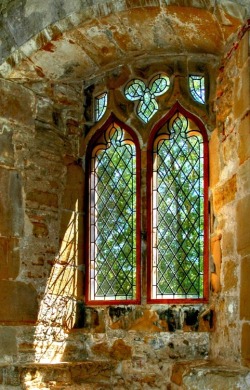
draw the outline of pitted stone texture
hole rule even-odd
[[[5,169],[0,167],[0,206],[1,222],[0,231],[2,236],[8,237],[15,236],[19,237],[23,235],[24,215],[23,209],[22,192],[22,188],[23,184],[21,175],[18,171]]]
[[[16,281],[6,281],[2,280],[0,283],[0,289],[1,293],[0,298],[0,323],[25,323],[34,322],[37,320],[38,310],[37,293],[33,287],[22,282]]]
[[[10,121],[17,122],[25,126],[34,126],[35,106],[35,102],[34,95],[31,91],[16,83],[14,83],[1,79],[0,82],[0,88],[1,92],[0,97],[0,117]]]
[[[103,66],[114,67],[114,63],[120,64],[135,56],[144,55],[145,52],[158,53],[199,53],[222,54],[224,47],[228,40],[244,21],[248,12],[246,4],[235,6],[234,2],[219,1],[216,8],[212,1],[170,1],[163,3],[156,0],[135,2],[125,1],[104,1],[86,2],[75,0],[69,3],[47,0],[42,2],[26,0],[25,2],[13,1],[5,10],[2,22],[2,36],[6,37],[2,44],[3,50],[0,71],[4,77],[21,78],[25,75],[36,79],[46,77],[53,79],[77,79],[90,77]],[[99,18],[98,28],[94,23]]]
[[[244,390],[248,390],[250,386],[250,374],[248,370],[240,369],[235,369],[235,367],[220,366],[208,367],[204,366],[204,367],[193,368],[188,374],[183,376],[183,389],[193,390],[208,389],[219,390],[223,389],[232,390],[239,389]]]
[[[243,256],[248,255],[250,254],[250,232],[249,228],[246,227],[249,226],[250,204],[250,194],[240,200],[239,201],[237,205],[237,216],[236,214],[237,222],[237,252]]]

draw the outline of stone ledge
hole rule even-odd
[[[116,374],[117,365],[115,362],[95,361],[80,361],[82,362],[42,363],[35,363],[22,365],[18,364],[9,365],[5,364],[0,364],[0,389],[10,390],[27,389],[25,390],[44,389],[90,389],[112,389],[114,377]],[[166,386],[172,390],[198,390],[203,389],[220,390],[222,389],[233,390],[237,389],[246,390],[250,389],[250,370],[244,367],[220,365],[213,361],[197,360],[195,361],[182,361],[173,365],[171,379],[166,377]],[[127,388],[125,381],[120,389]]]
[[[220,389],[234,390],[238,388],[242,390],[248,390],[250,387],[250,370],[246,368],[238,366],[216,364],[218,363],[211,361],[204,361],[185,361],[177,363],[173,366],[171,380],[173,384],[173,390],[178,389],[187,390],[198,390],[203,389],[222,390]]]
[[[58,389],[67,386],[82,384],[107,385],[111,384],[111,373],[115,370],[115,366],[112,362],[98,361],[84,361],[82,362],[72,362],[52,363],[44,364],[46,363],[16,364],[10,365],[4,364],[0,364],[0,389],[4,386],[5,389],[12,388],[14,385],[16,389],[31,389],[48,388],[48,389],[56,387]]]

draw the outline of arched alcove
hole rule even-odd
[[[53,386],[48,382],[86,383],[92,386],[107,386],[119,388],[161,388],[166,386],[186,389],[205,388],[219,379],[221,387],[248,386],[248,374],[250,342],[249,334],[250,314],[248,301],[249,243],[248,224],[250,187],[248,178],[250,157],[249,144],[249,5],[247,0],[236,3],[232,1],[122,1],[17,1],[3,1],[0,7],[1,32],[0,89],[0,211],[1,215],[0,234],[1,265],[0,270],[0,316],[2,385],[26,384],[32,390],[39,375],[46,386]],[[85,153],[90,139],[113,113],[137,134],[141,149],[141,170],[147,171],[147,136],[154,123],[159,122],[177,101],[203,123],[209,139],[210,233],[210,291],[208,303],[195,305],[150,305],[144,297],[139,305],[121,305],[106,307],[85,304],[84,293],[86,209]],[[123,89],[132,78],[141,79],[146,87],[156,72],[164,72],[170,77],[170,88],[165,95],[157,97],[158,110],[146,124],[142,122],[132,101],[127,100]],[[194,101],[189,90],[188,78],[190,74],[205,74],[206,101],[204,105]],[[108,92],[107,111],[98,123],[94,118],[93,100],[104,91]],[[141,216],[141,257],[142,277],[146,279],[146,214],[145,210]],[[141,200],[146,204],[147,193],[145,179],[142,185]],[[230,368],[217,369],[210,363],[211,359]],[[146,297],[144,284],[141,296]]]

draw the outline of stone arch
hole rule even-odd
[[[2,6],[2,36],[6,38],[1,43],[2,55],[0,69],[0,74],[4,77],[16,78],[79,79],[83,79],[100,72],[100,69],[107,70],[134,58],[149,55],[177,54],[181,55],[191,53],[217,55],[221,55],[228,40],[239,28],[244,17],[243,9],[238,8],[236,12],[233,2],[226,3],[222,0],[215,6],[212,0],[207,2],[187,1],[171,1],[164,3],[154,0],[149,5],[146,1],[139,4],[132,2],[117,2],[99,1],[83,3],[76,0],[70,3],[47,0],[41,6],[37,7],[37,3],[27,0],[26,2],[14,1]]]

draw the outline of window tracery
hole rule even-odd
[[[147,303],[184,302],[206,302],[208,294],[208,281],[207,248],[208,244],[207,149],[207,137],[205,127],[197,117],[183,108],[177,100],[170,110],[163,108],[171,94],[167,98],[163,96],[172,87],[169,77],[164,73],[159,73],[147,83],[137,76],[126,83],[123,92],[126,99],[135,103],[135,111],[140,120],[148,127],[146,135],[143,127],[133,129],[117,119],[112,112],[109,118],[90,140],[87,156],[88,186],[89,197],[88,204],[88,242],[86,292],[88,303],[101,304],[118,304],[141,303],[141,283],[147,283]],[[189,91],[195,101],[205,104],[205,76],[187,76]],[[98,123],[107,109],[107,92],[95,97],[95,118]],[[147,166],[142,169],[138,133],[144,133],[145,145],[148,150]],[[145,272],[141,273],[141,249],[143,244],[147,244],[147,277]],[[149,128],[149,122],[159,110],[165,115]],[[147,186],[147,201],[143,200],[140,184],[141,180]],[[142,233],[141,215],[146,215],[147,221],[146,234]],[[114,98],[115,94],[111,90],[111,106],[113,111],[116,104],[119,108],[119,103]],[[125,106],[128,117],[132,114],[131,106]],[[144,235],[147,241],[142,243]]]
[[[135,101],[139,100],[137,105],[136,110],[138,116],[143,122],[147,123],[153,116],[157,112],[158,108],[158,104],[155,97],[163,95],[169,88],[170,84],[169,77],[163,74],[159,74],[150,80],[148,87],[147,87],[143,80],[137,79],[132,80],[126,85],[124,93],[127,99],[131,101]]]

